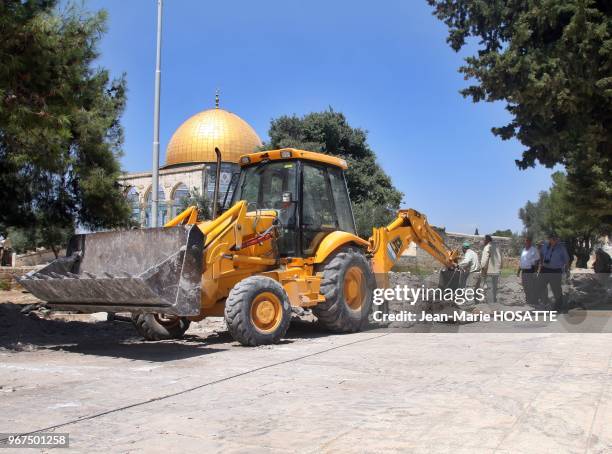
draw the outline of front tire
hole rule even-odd
[[[372,303],[374,284],[374,277],[367,259],[362,251],[354,248],[343,248],[331,255],[318,270],[323,272],[320,290],[325,297],[325,302],[319,304],[313,308],[313,312],[317,317],[321,325],[332,332],[355,332],[361,329],[367,322]]]
[[[229,332],[235,340],[246,346],[254,346],[278,343],[285,334],[289,326],[291,317],[291,308],[287,294],[281,284],[271,278],[263,276],[252,276],[242,280],[234,286],[225,302],[225,319]]]
[[[147,314],[132,314],[132,321],[139,333],[148,341],[156,341],[172,339],[181,339],[189,327],[190,321],[183,317],[165,316],[161,314],[145,313]]]

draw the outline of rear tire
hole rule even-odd
[[[189,327],[190,321],[183,317],[178,317],[166,318],[159,314],[145,313],[147,314],[132,314],[132,320],[138,332],[148,341],[156,341],[172,339],[181,339]]]
[[[325,297],[325,302],[319,304],[313,308],[313,312],[317,317],[321,325],[332,332],[355,332],[361,329],[367,322],[372,303],[373,291],[375,284],[374,277],[367,259],[361,250],[349,247],[341,249],[333,254],[317,269],[324,273],[321,282],[320,291]]]
[[[281,284],[271,278],[263,276],[251,276],[237,283],[230,292],[225,304],[225,319],[229,332],[235,340],[246,346],[254,346],[278,343],[285,334],[289,326],[291,318],[291,308],[287,294]]]

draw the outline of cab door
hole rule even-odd
[[[329,233],[339,230],[355,233],[355,227],[352,212],[342,171],[332,167],[319,165],[306,161],[302,161],[302,183],[301,187],[302,201],[300,223],[302,255],[307,257],[315,254],[320,243]]]

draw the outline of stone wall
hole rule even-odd
[[[23,266],[19,267],[0,267],[0,282],[6,282],[13,286],[17,284],[15,278],[23,275],[33,270],[41,268],[39,266]]]
[[[46,249],[41,249],[34,252],[29,252],[22,254],[16,256],[14,266],[17,267],[22,267],[35,266],[43,264],[49,263],[55,259],[55,255],[52,250]],[[59,257],[65,256],[66,252],[66,249],[61,249],[58,254]]]
[[[483,247],[484,235],[474,235],[452,232],[445,232],[444,237],[446,244],[453,249],[461,249],[462,244],[466,241],[471,243],[474,250],[480,255]],[[511,238],[495,236],[493,236],[493,241],[501,251],[503,257],[508,257],[512,256],[511,249]]]
[[[402,255],[398,262],[398,267],[416,267],[427,270],[439,269],[442,265],[435,259],[425,251],[417,246],[413,243]],[[461,250],[462,244],[466,241],[471,242],[473,250],[477,252],[480,258],[483,246],[484,235],[474,235],[452,232],[447,232],[443,229],[433,227],[442,237],[445,243],[449,248]],[[503,266],[515,266],[516,258],[511,257],[511,238],[503,237],[493,236],[494,243],[501,249],[504,262]]]

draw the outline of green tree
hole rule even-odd
[[[509,229],[505,229],[507,230],[497,230],[490,235],[495,236],[503,237],[512,238],[513,234],[513,232]]]
[[[13,251],[19,254],[23,253],[29,250],[34,250],[38,245],[40,241],[38,237],[36,229],[32,227],[27,229],[25,228],[18,228],[13,227],[4,229],[4,235],[10,239],[11,247]]]
[[[31,229],[37,227],[36,237],[49,246],[56,246],[56,241],[63,241],[65,231],[72,231],[75,224],[94,229],[129,225],[130,210],[117,180],[120,170],[118,161],[123,135],[119,119],[125,104],[125,79],[110,80],[108,72],[94,64],[98,56],[97,45],[105,29],[106,15],[103,11],[91,14],[69,5],[59,11],[55,0],[6,0],[0,3],[0,145],[0,223],[7,227]]]
[[[34,225],[27,227],[12,227],[7,229],[7,235],[11,242],[13,251],[19,253],[24,253],[30,250],[34,250],[38,247],[44,246],[52,250],[56,258],[58,257],[61,247],[67,244],[68,241],[74,232],[74,228],[64,228],[53,225],[49,226]]]
[[[570,254],[576,256],[577,261],[576,266],[585,269],[591,253],[603,228],[598,217],[586,217],[576,211],[570,197],[568,180],[565,174],[561,172],[557,172],[552,175],[553,183],[549,190],[541,192],[536,202],[529,202],[519,210],[519,217],[523,222],[526,234],[537,240],[545,239],[550,232],[556,233],[565,243]]]
[[[549,195],[548,191],[541,191],[538,200],[535,202],[528,201],[523,208],[519,209],[519,217],[522,221],[525,229],[524,234],[532,238],[536,241],[544,239],[551,227],[546,223],[548,222],[547,217],[549,203],[548,199]]]
[[[587,216],[595,216],[609,225],[612,221],[612,82],[612,9],[609,1],[597,0],[427,0],[434,8],[434,14],[450,28],[447,41],[456,52],[468,42],[478,42],[477,53],[469,57],[459,71],[475,83],[460,92],[474,101],[504,101],[512,119],[507,125],[493,129],[493,133],[505,140],[516,138],[526,147],[516,164],[522,169],[535,166],[536,161],[548,167],[560,164],[566,167],[568,199],[577,210]]]
[[[509,255],[513,257],[519,257],[524,247],[525,239],[525,235],[514,232],[510,238],[511,240],[509,244],[508,251]]]
[[[371,227],[381,226],[389,222],[400,205],[403,194],[394,187],[390,178],[377,163],[375,154],[367,142],[367,132],[363,129],[351,127],[343,114],[330,109],[326,111],[310,113],[302,117],[294,116],[282,116],[272,121],[269,133],[270,141],[264,145],[264,149],[274,149],[291,147],[324,153],[340,157],[346,160],[348,164],[346,176],[359,234],[367,238],[371,235]]]
[[[378,227],[389,224],[395,218],[395,213],[391,210],[370,200],[366,200],[359,203],[353,203],[353,213],[358,235],[364,238],[369,238],[372,234],[372,229]]]
[[[207,194],[201,194],[199,190],[194,187],[189,191],[189,196],[182,198],[180,202],[181,206],[181,210],[184,210],[191,206],[197,206],[198,210],[198,220],[207,220],[211,219],[211,214],[212,214],[210,201],[206,195]]]

